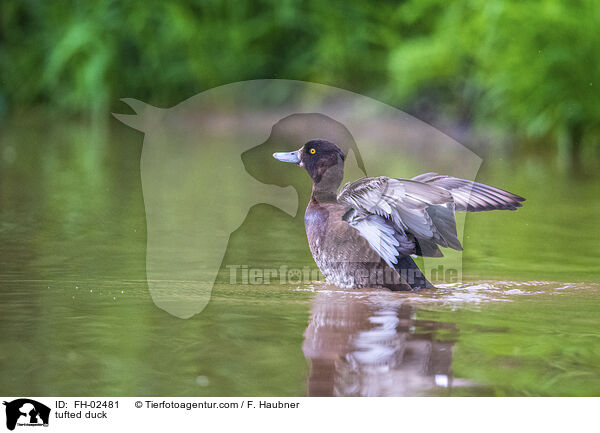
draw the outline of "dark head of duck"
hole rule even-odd
[[[335,144],[329,141],[320,139],[316,139],[308,142],[299,149],[292,152],[278,152],[273,154],[274,158],[284,162],[296,163],[300,166],[305,168],[313,181],[312,198],[319,201],[336,201],[337,190],[341,184],[344,174],[344,167],[345,155]]]

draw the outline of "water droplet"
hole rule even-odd
[[[437,374],[434,376],[435,384],[440,387],[447,388],[449,384],[448,376],[443,374]]]

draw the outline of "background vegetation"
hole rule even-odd
[[[242,80],[268,78],[307,80],[340,87],[372,96],[406,110],[457,135],[461,130],[482,131],[495,137],[494,143],[516,143],[520,149],[549,150],[568,166],[598,156],[600,131],[600,32],[600,10],[594,0],[491,0],[486,2],[426,0],[368,2],[272,1],[196,1],[192,0],[125,2],[109,0],[49,2],[38,0],[8,0],[0,3],[0,112],[5,116],[44,107],[58,113],[82,115],[96,123],[106,122],[121,97],[135,97],[159,106],[169,106],[211,87]]]

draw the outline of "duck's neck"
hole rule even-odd
[[[343,179],[343,163],[330,167],[313,180],[313,185],[311,197],[311,201],[324,202],[337,202],[337,191]]]
[[[316,189],[315,190],[314,185],[311,196],[311,202],[323,203],[328,202],[336,202],[337,198],[337,191],[324,191]]]

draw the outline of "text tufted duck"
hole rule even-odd
[[[337,193],[343,177],[345,155],[335,144],[326,140],[317,139],[308,142],[295,152],[279,152],[272,155],[278,160],[297,164],[305,168],[313,181],[312,194],[305,213],[305,225],[309,246],[316,263],[329,282],[343,288],[385,287],[394,290],[414,290],[433,287],[418,268],[411,256],[442,257],[439,246],[462,250],[462,246],[457,237],[454,211],[516,210],[525,199],[512,193],[479,183],[433,173],[422,174],[411,179],[396,179],[383,176],[362,178],[347,184]]]

